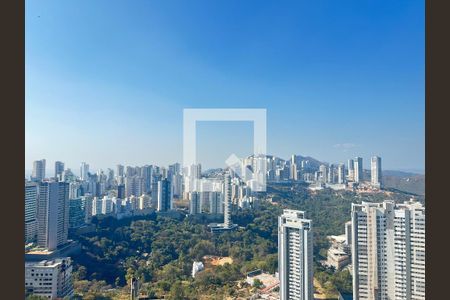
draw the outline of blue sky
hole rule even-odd
[[[268,152],[286,158],[293,153],[309,155],[327,162],[342,162],[359,154],[367,160],[373,154],[382,156],[384,169],[424,169],[424,1],[282,1],[94,1],[26,1],[26,166],[30,169],[33,160],[46,158],[51,168],[55,160],[61,160],[77,171],[81,161],[89,162],[93,169],[111,167],[118,163],[134,165],[153,163],[164,165],[182,160],[182,108],[267,108]],[[216,149],[245,153],[251,144],[251,126],[244,122],[236,124],[212,124],[211,128],[199,126],[199,146],[207,165],[222,157]]]

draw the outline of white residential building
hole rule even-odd
[[[305,218],[305,213],[301,211],[285,209],[278,220],[278,256],[279,268],[280,290],[280,300],[313,300],[313,237],[311,220]]]
[[[231,228],[232,223],[231,218],[232,201],[231,198],[232,194],[231,187],[231,177],[229,173],[230,172],[227,172],[224,177],[224,224],[224,228]]]
[[[141,210],[146,209],[151,207],[151,200],[150,196],[144,194],[139,197],[139,209]]]
[[[381,158],[377,156],[373,156],[371,159],[371,184],[376,187],[380,188],[381,187],[382,179],[381,162]]]
[[[86,180],[88,179],[89,169],[89,164],[85,163],[87,162],[82,162],[80,168],[80,176],[81,180]]]
[[[344,184],[345,182],[345,165],[343,164],[339,164],[337,170],[337,183],[340,184]]]
[[[72,266],[70,257],[66,257],[62,258],[58,258],[53,260],[46,260],[38,262],[25,262],[25,289],[26,293],[51,299],[61,299],[65,297],[69,297],[73,295],[72,270]]]
[[[425,299],[425,209],[422,204],[412,201],[401,204],[396,204],[392,201],[385,201],[381,203],[372,203],[352,204],[352,251],[353,273],[353,296],[355,300],[382,300],[386,299],[407,300],[411,299],[419,300]]]
[[[38,226],[37,230],[37,241],[39,246],[49,250],[53,250],[67,242],[69,219],[69,184],[64,182],[40,182],[39,191],[37,221]]]

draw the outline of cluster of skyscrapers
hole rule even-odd
[[[347,167],[344,163],[334,164],[324,164],[310,158],[302,157],[298,155],[292,155],[290,160],[285,160],[272,156],[267,156],[267,180],[272,182],[293,181],[302,181],[315,184],[317,186],[325,186],[337,189],[343,189],[349,186],[353,187],[369,182],[371,187],[380,189],[382,186],[382,181],[381,158],[377,156],[370,157],[370,180],[366,180],[363,165],[363,157],[357,157],[348,160]]]

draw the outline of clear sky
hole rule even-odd
[[[111,167],[118,163],[134,165],[154,163],[164,165],[182,160],[182,108],[267,108],[268,153],[287,158],[293,153],[312,156],[322,161],[343,162],[357,155],[364,157],[367,168],[370,155],[382,155],[384,169],[411,170],[424,169],[424,34],[424,1],[409,0],[345,1],[155,1],[138,1],[87,0],[83,1],[26,1],[26,165],[30,170],[33,160],[46,158],[51,169],[55,160],[64,161],[68,167],[78,170],[80,162],[87,161],[92,169]],[[251,147],[252,125],[242,122],[237,124],[202,124],[198,130],[198,146],[207,162],[218,156],[218,149],[226,148],[237,153]]]

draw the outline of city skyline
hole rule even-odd
[[[117,166],[125,167],[128,166],[132,167],[141,166],[148,166],[152,165],[162,167],[168,167],[174,164],[181,164],[181,162],[174,161],[167,164],[152,163],[144,162],[145,163],[132,164],[118,163],[104,167],[96,168],[92,168],[90,163],[83,161],[73,166],[67,165],[66,163],[59,160],[50,160],[43,158],[32,162],[30,167],[25,169],[25,177],[29,179],[33,172],[33,164],[44,160],[47,162],[45,170],[45,175],[47,178],[54,177],[55,167],[55,163],[61,163],[66,166],[66,170],[70,169],[72,173],[78,176],[81,176],[81,169],[83,164],[87,164],[89,169],[90,174],[94,174],[98,171],[106,172],[110,169],[116,172]],[[363,170],[372,172],[371,158],[380,157],[376,155],[371,155],[367,157],[362,157],[363,161]],[[337,164],[338,168],[340,164],[346,169],[348,169],[347,162],[355,158],[348,157],[345,161],[339,162],[331,162],[318,159],[319,162],[326,164],[333,165]],[[383,167],[384,171],[397,171],[421,175],[424,175],[424,170],[407,169],[387,170]],[[210,167],[211,168],[205,167],[201,162],[198,164],[202,165],[203,171],[218,169],[226,169],[227,165]],[[285,158],[270,154],[266,155],[276,157],[290,162],[291,158]],[[300,154],[292,154],[296,156]],[[314,159],[318,158],[312,157]]]
[[[342,162],[357,155],[367,158],[376,155],[383,157],[384,168],[388,170],[424,170],[424,6],[420,1],[363,3],[293,3],[290,8],[262,2],[257,8],[249,3],[238,7],[206,2],[187,3],[139,2],[130,7],[117,2],[73,3],[26,2],[26,166],[43,157],[61,161],[75,170],[81,161],[88,161],[95,170],[120,163],[134,165],[153,163],[164,165],[182,160],[182,113],[184,108],[267,108],[268,152],[287,159],[293,152],[331,162]],[[240,142],[250,138],[246,127],[237,129],[222,125],[223,140],[213,140],[218,148],[232,146],[239,147]],[[199,146],[208,150],[208,140],[217,135],[216,130],[206,130]]]

